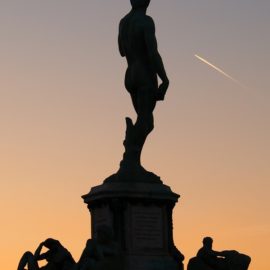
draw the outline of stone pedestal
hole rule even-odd
[[[122,251],[124,263],[124,270],[174,270],[179,269],[179,262],[174,258],[177,251],[174,245],[173,240],[172,212],[175,204],[178,200],[179,196],[171,191],[171,189],[160,181],[160,183],[132,182],[104,182],[104,184],[92,188],[88,194],[83,196],[84,202],[87,204],[91,214],[91,229],[93,239],[97,238],[97,228],[101,225],[109,225],[113,230],[115,239],[119,244]]]

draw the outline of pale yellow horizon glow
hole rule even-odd
[[[248,87],[245,86],[240,82],[228,74],[220,68],[209,62],[209,61],[202,57],[196,54],[194,56],[198,59],[202,61],[204,63],[208,65],[223,75],[231,80],[235,83],[243,88],[247,89],[246,88]]]

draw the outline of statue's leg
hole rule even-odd
[[[133,171],[133,174],[141,172],[143,168],[140,160],[142,149],[146,139],[149,133],[153,130],[154,126],[153,111],[155,107],[156,103],[157,79],[153,74],[149,75],[146,70],[143,77],[141,76],[134,76],[134,74],[142,74],[141,70],[145,68],[142,66],[138,67],[129,68],[126,73],[125,82],[125,86],[127,90],[130,94],[134,108],[137,114],[137,119],[135,124],[133,124],[131,119],[127,118],[126,121],[127,126],[126,129],[126,134],[124,144],[125,148],[125,152],[123,156],[123,159],[120,164],[121,172],[125,172],[128,167],[131,171],[131,167]],[[150,76],[146,76],[147,74]]]
[[[132,98],[137,115],[137,119],[132,132],[133,141],[132,145],[133,145],[132,155],[136,163],[140,165],[140,158],[142,149],[146,139],[149,133],[153,130],[154,126],[153,111],[155,107],[156,102],[153,88],[149,87],[142,87],[136,90],[136,95],[132,95]]]
[[[136,91],[131,91],[133,92],[130,92],[132,103],[135,110],[138,116],[138,103],[137,105],[138,101],[137,95]]]
[[[137,99],[137,86],[136,88],[137,82],[134,82],[134,77],[130,74],[137,71],[132,70],[135,68],[128,68],[125,75],[125,87],[126,89],[129,93],[130,94],[133,106],[137,114],[138,114]]]
[[[138,88],[137,97],[137,103],[136,101],[137,107],[137,120],[136,124],[141,131],[145,137],[153,130],[154,126],[153,110],[154,110],[156,104],[155,95],[155,89],[150,86],[146,86],[139,89]]]
[[[18,266],[17,270],[24,270],[27,265],[27,267],[28,270],[39,270],[39,267],[37,262],[34,256],[31,252],[27,251],[29,252],[25,252],[20,261],[18,265]]]

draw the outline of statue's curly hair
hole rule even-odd
[[[49,238],[44,241],[44,246],[50,249],[53,248],[61,246],[60,242],[59,241],[52,238]]]
[[[151,0],[130,0],[131,4],[133,8],[137,8],[144,7],[142,8],[146,7],[146,9],[149,5]]]
[[[204,237],[202,243],[203,241],[203,244],[213,243],[213,239],[211,237],[207,236],[208,237]]]

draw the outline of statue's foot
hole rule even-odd
[[[120,167],[116,174],[112,175],[103,182],[139,182],[158,183],[162,183],[159,176],[158,176],[152,172],[146,170],[141,164],[128,162],[129,163],[122,161],[120,165]]]

